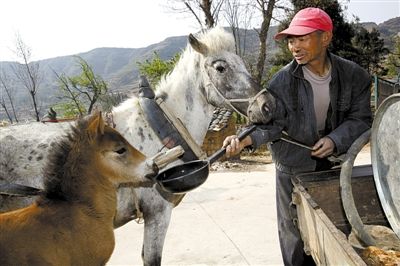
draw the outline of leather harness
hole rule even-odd
[[[139,103],[143,111],[146,120],[157,135],[160,140],[163,144],[163,147],[172,148],[176,146],[181,145],[185,152],[182,156],[181,159],[186,162],[187,161],[197,160],[201,157],[203,157],[202,154],[197,154],[191,146],[182,135],[186,135],[186,138],[191,137],[190,134],[182,134],[177,128],[174,124],[172,120],[165,111],[161,108],[159,103],[161,99],[156,99],[154,93],[145,77],[141,76],[139,87]]]

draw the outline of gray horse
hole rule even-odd
[[[189,35],[189,44],[172,72],[161,80],[155,91],[156,98],[162,98],[165,105],[175,117],[181,121],[197,145],[201,146],[207,131],[215,107],[227,107],[249,116],[253,122],[267,122],[271,117],[271,112],[274,107],[273,97],[267,92],[260,93],[260,89],[252,79],[245,67],[242,59],[235,54],[233,35],[220,28],[214,28],[197,36]],[[41,188],[43,181],[41,175],[44,159],[55,138],[69,129],[69,125],[65,123],[52,124],[33,123],[25,125],[16,125],[0,129],[0,182],[12,182]],[[118,191],[118,204],[115,219],[115,227],[120,226],[143,214],[144,224],[144,238],[142,256],[144,265],[160,265],[164,241],[169,224],[172,210],[182,199],[184,195],[177,195],[166,193],[157,185],[139,188],[121,187]],[[146,120],[140,107],[138,97],[132,97],[113,109],[113,121],[118,131],[136,148],[149,157],[163,149],[164,145]],[[14,209],[25,205],[31,202],[31,198],[10,197],[2,196],[0,200],[0,211]]]

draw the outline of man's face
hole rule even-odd
[[[330,36],[324,34],[329,34],[329,32],[318,32],[316,31],[309,34],[301,36],[288,36],[287,39],[288,43],[288,47],[294,58],[298,64],[311,64],[315,61],[321,60],[325,57],[326,49],[329,44],[330,40]]]

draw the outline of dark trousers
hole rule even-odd
[[[296,225],[294,224],[293,219],[297,219],[297,215],[295,206],[291,204],[292,199],[291,195],[293,190],[293,186],[291,182],[293,175],[282,172],[277,169],[276,172],[276,195],[277,217],[278,229],[280,245],[283,261],[286,266],[291,265],[315,265],[311,257],[306,255],[303,249],[304,246],[300,236],[300,233]]]

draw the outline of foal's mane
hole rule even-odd
[[[47,199],[67,201],[74,200],[75,196],[73,191],[76,191],[75,187],[79,186],[83,180],[80,178],[82,174],[82,167],[88,165],[90,160],[90,147],[88,139],[87,129],[91,119],[84,118],[76,121],[75,125],[72,125],[69,133],[56,141],[49,152],[44,170],[44,192],[42,196],[43,200]]]

